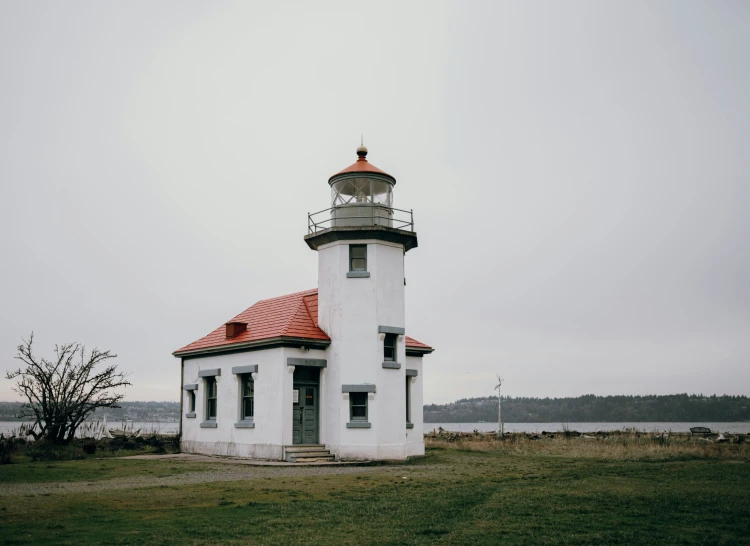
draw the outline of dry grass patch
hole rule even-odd
[[[506,434],[504,439],[500,439],[493,433],[482,433],[466,434],[444,433],[425,436],[425,446],[441,449],[484,452],[502,452],[515,455],[535,455],[570,458],[622,460],[666,460],[714,459],[750,462],[750,443],[718,443],[714,440],[692,437],[688,434],[669,434],[614,431],[586,435],[558,433],[537,435],[523,434]]]

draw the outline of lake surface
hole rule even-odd
[[[699,426],[707,427],[714,431],[734,433],[750,433],[750,422],[600,422],[574,423],[565,423],[569,429],[580,432],[589,432],[619,430],[626,428],[633,428],[644,432],[658,431],[689,432],[690,427]],[[471,432],[476,429],[482,432],[498,431],[498,423],[484,422],[486,423],[424,423],[424,433],[431,433],[441,427],[446,431],[461,432]],[[564,429],[560,422],[553,423],[505,423],[505,432],[519,432],[540,433],[543,431],[560,432]],[[179,424],[175,422],[133,422],[132,426],[134,431],[140,429],[142,434],[153,432],[161,434],[177,434]],[[19,427],[20,422],[8,422],[0,421],[0,433],[7,434]],[[108,422],[108,429],[122,428],[124,422],[118,421]]]
[[[707,427],[714,431],[734,433],[750,433],[750,422],[583,422],[575,423],[565,423],[569,430],[581,432],[590,432],[620,430],[627,428],[647,432],[658,431],[689,432],[691,427],[700,426]],[[462,432],[472,432],[475,428],[481,432],[498,431],[498,423],[484,422],[486,423],[424,423],[424,433],[432,432],[440,427],[447,431]],[[525,432],[534,433],[563,431],[563,423],[556,422],[554,423],[505,423],[505,432]]]
[[[174,422],[132,422],[132,430],[141,430],[141,434],[153,432],[160,434],[176,434],[180,423]],[[22,424],[18,421],[13,422],[5,421],[0,421],[0,433],[7,434],[16,429]],[[107,421],[107,429],[121,429],[126,424],[122,421]],[[127,423],[127,428],[131,431],[131,423]]]

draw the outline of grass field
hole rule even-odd
[[[91,458],[83,460],[48,462],[44,463],[22,462],[16,464],[0,466],[0,483],[31,483],[95,481],[126,477],[135,474],[149,474],[157,477],[177,475],[186,472],[206,469],[208,465],[201,465],[178,463],[169,463],[153,464],[155,461],[143,460],[125,460],[112,458],[102,459]],[[0,497],[1,505],[3,497]]]
[[[745,446],[725,446],[735,451],[706,453],[644,449],[641,456],[610,456],[606,450],[622,451],[619,445],[605,446],[602,452],[571,442],[493,446],[485,442],[457,444],[432,441],[426,457],[403,464],[356,468],[346,475],[331,475],[323,468],[313,475],[287,475],[284,470],[264,469],[265,475],[253,477],[253,467],[247,467],[241,479],[193,484],[82,492],[9,495],[1,489],[3,483],[78,481],[96,483],[137,473],[158,476],[183,475],[233,466],[217,464],[199,465],[169,461],[89,460],[54,463],[28,463],[0,466],[0,544],[220,544],[268,543],[273,544],[440,544],[750,544],[750,455]]]

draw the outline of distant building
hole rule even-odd
[[[434,349],[405,335],[405,292],[404,259],[406,252],[418,246],[411,212],[393,208],[393,189],[396,179],[367,162],[367,148],[360,146],[356,162],[329,179],[333,207],[309,216],[309,232],[304,239],[311,249],[318,251],[318,288],[258,302],[206,336],[174,352],[182,361],[181,447],[184,452],[268,459],[304,460],[337,459],[401,459],[424,454],[422,416],[423,394],[422,357]]]

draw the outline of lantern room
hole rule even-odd
[[[319,246],[336,240],[379,239],[403,244],[405,252],[417,246],[417,238],[414,228],[413,210],[402,210],[394,207],[393,191],[396,181],[394,177],[371,164],[367,159],[368,149],[362,144],[357,150],[358,160],[354,163],[328,179],[331,195],[331,207],[308,214],[308,233],[304,238],[311,249],[317,250]]]
[[[355,163],[331,177],[329,183],[331,190],[331,227],[360,226],[380,226],[393,227],[393,187],[396,182],[395,178],[369,163],[366,158],[368,151],[364,145],[357,148],[358,159]]]

